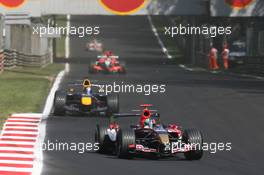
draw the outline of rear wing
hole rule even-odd
[[[119,56],[110,56],[100,55],[96,57],[99,58],[108,58],[115,59],[119,59]]]
[[[122,118],[125,117],[123,118],[128,117],[140,117],[141,115],[141,114],[127,113],[115,113],[117,114],[113,114],[112,117],[117,118]]]

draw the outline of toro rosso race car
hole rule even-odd
[[[168,157],[172,157],[179,153],[183,153],[186,159],[191,160],[198,160],[202,158],[203,154],[202,146],[203,142],[202,134],[199,130],[195,129],[187,129],[183,130],[182,128],[175,124],[164,125],[160,121],[160,116],[158,113],[154,113],[153,110],[147,109],[153,105],[144,104],[146,105],[140,105],[144,108],[140,114],[117,114],[113,115],[114,118],[119,117],[139,117],[140,121],[138,125],[134,126],[130,126],[128,129],[124,129],[119,126],[116,121],[110,122],[110,126],[101,126],[97,125],[95,133],[95,140],[99,145],[99,153],[109,153],[116,154],[120,158],[132,158],[137,155],[151,155],[157,158]]]
[[[82,88],[71,88],[70,90],[66,91],[62,91],[60,90],[56,91],[54,101],[54,114],[57,116],[63,116],[67,113],[73,114],[92,115],[97,115],[95,116],[102,115],[112,115],[110,114],[119,112],[119,98],[117,94],[109,94],[108,96],[101,94],[92,92],[92,87],[98,87],[97,85],[91,84],[91,83],[88,79],[84,79],[82,84],[74,84],[79,86]]]
[[[124,74],[126,73],[125,64],[126,63],[123,63],[118,60],[119,58],[119,56],[113,55],[111,51],[107,51],[102,55],[98,56],[96,61],[91,63],[90,65],[89,72],[92,73],[115,73]]]

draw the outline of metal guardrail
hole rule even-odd
[[[9,69],[13,68],[17,66],[28,67],[41,67],[45,66],[50,63],[50,61],[49,54],[41,55],[33,55],[21,53],[17,51],[13,50],[6,50],[2,51],[2,63],[3,69]]]
[[[4,53],[2,49],[0,52],[0,73],[3,72],[4,68]]]

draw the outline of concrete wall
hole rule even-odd
[[[14,50],[27,54],[40,55],[44,55],[48,53],[49,51],[50,44],[49,40],[52,40],[48,38],[42,38],[38,36],[40,35],[33,35],[32,27],[33,26],[17,24],[19,25],[6,25],[6,28],[5,49]]]

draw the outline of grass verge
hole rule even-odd
[[[56,76],[63,68],[63,64],[51,64],[43,68],[17,68],[10,70],[5,70],[0,76],[0,129],[2,126],[9,114],[16,113],[41,112],[41,108],[42,108],[46,97],[48,93],[53,81]]]

